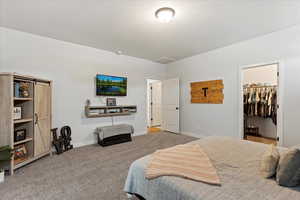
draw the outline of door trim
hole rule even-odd
[[[283,132],[284,124],[283,126],[284,106],[283,98],[284,80],[284,63],[281,59],[276,61],[263,63],[255,64],[240,66],[238,68],[238,89],[237,87],[238,93],[238,134],[240,139],[244,139],[244,123],[243,118],[244,120],[243,111],[243,81],[244,79],[243,74],[243,70],[246,69],[265,66],[268,65],[277,64],[278,68],[279,76],[277,79],[278,83],[277,94],[277,104],[279,105],[279,109],[277,111],[277,137],[279,137],[278,146],[284,146],[284,137]]]

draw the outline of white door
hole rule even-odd
[[[179,133],[179,79],[171,79],[167,80],[162,81],[162,129],[168,131],[176,133]]]
[[[51,114],[50,116],[51,110],[51,89],[49,84],[37,82],[35,85],[35,90],[34,94],[35,96],[34,100],[35,108],[35,119],[34,140],[34,152],[35,156],[41,155],[41,154],[50,152],[51,148],[51,135],[50,131],[51,127]]]
[[[161,84],[162,86],[161,81],[159,81],[151,83],[151,119],[151,126],[160,126],[161,124],[161,95],[162,91]]]

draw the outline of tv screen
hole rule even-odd
[[[96,76],[96,94],[100,96],[126,96],[127,94],[127,78],[125,77],[118,77],[114,76],[102,75],[101,74]]]

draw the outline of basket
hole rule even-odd
[[[0,161],[9,161],[11,158],[12,154],[12,150],[8,145],[6,146],[0,147]]]

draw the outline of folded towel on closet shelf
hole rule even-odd
[[[221,185],[219,177],[215,168],[207,155],[198,144],[187,144],[185,145],[179,145],[166,149],[157,151],[151,155],[150,163],[148,165],[146,171],[146,179],[152,179],[157,178],[161,176],[176,176],[186,178],[193,180],[215,185]]]

